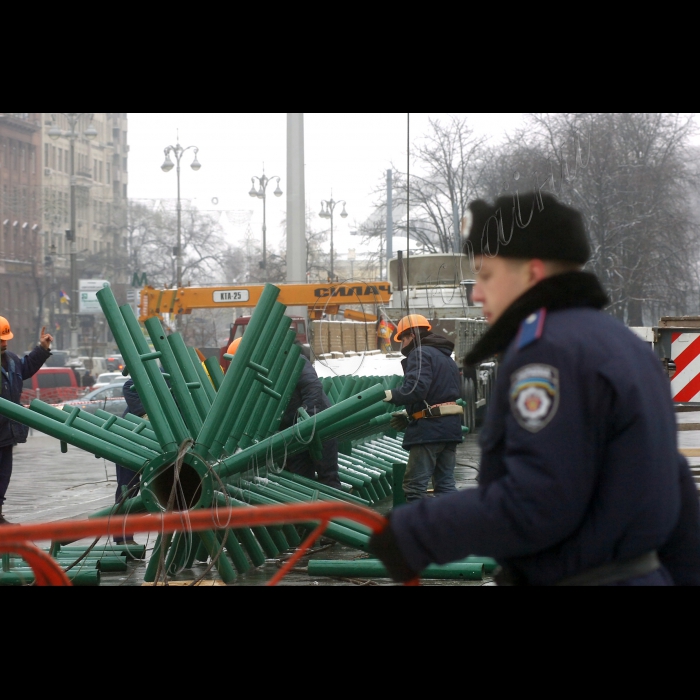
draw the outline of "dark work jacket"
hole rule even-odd
[[[434,334],[429,334],[422,339],[417,347],[407,346],[408,357],[402,361],[404,373],[404,383],[399,387],[392,390],[392,403],[399,406],[405,406],[409,416],[428,407],[443,403],[456,402],[460,395],[460,372],[451,355],[455,345],[447,338]],[[462,417],[458,415],[435,418],[427,418],[411,421],[405,431],[403,445],[406,449],[413,445],[436,443],[461,443],[463,439],[462,434]]]
[[[43,365],[50,356],[50,352],[39,345],[29,353],[20,358],[10,351],[6,351],[7,369],[2,368],[2,398],[19,404],[24,380],[32,377]],[[13,446],[17,444],[26,442],[29,428],[0,414],[0,447]]]
[[[333,405],[324,392],[322,384],[312,364],[302,355],[304,359],[304,367],[284,414],[280,426],[281,431],[295,424],[297,417],[297,411],[301,406],[311,416]]]
[[[123,385],[122,392],[124,398],[127,404],[127,408],[122,417],[131,414],[138,417],[143,417],[146,413],[146,411],[139,395],[135,387],[133,378],[129,378]]]
[[[516,302],[480,342],[467,360],[477,363],[485,354],[503,351],[498,378],[480,437],[482,456],[479,487],[396,509],[390,518],[400,549],[414,571],[422,571],[428,564],[453,562],[472,554],[495,557],[519,584],[548,585],[615,561],[628,561],[656,549],[677,585],[700,585],[700,519],[697,494],[686,460],[677,452],[675,415],[668,379],[656,357],[642,341],[615,319],[597,310],[606,300],[595,276],[571,272],[542,282]],[[538,305],[548,309],[529,315]]]

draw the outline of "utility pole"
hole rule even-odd
[[[287,283],[294,283],[298,284],[307,282],[306,269],[307,254],[306,237],[306,208],[305,185],[304,140],[304,113],[287,113]],[[288,315],[307,317],[307,307],[288,307]]]
[[[386,281],[390,280],[389,271],[390,261],[393,256],[393,172],[390,168],[387,172],[387,206],[386,229]]]

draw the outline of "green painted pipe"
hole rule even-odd
[[[237,528],[232,530],[238,538],[241,544],[245,549],[251,561],[256,568],[265,563],[265,555],[252,530],[247,527]],[[227,499],[226,495],[216,491],[214,496],[216,505],[226,508],[231,507],[230,499]]]
[[[195,560],[201,562],[207,562],[208,558],[208,552],[200,537],[198,549],[196,551]]]
[[[186,440],[191,437],[182,416],[164,376],[155,360],[161,357],[161,353],[151,353],[142,330],[131,306],[125,305],[119,309],[136,348],[140,355],[139,361],[144,368],[154,392],[152,396],[144,396],[138,379],[134,378],[136,388],[151,422],[153,423],[152,409],[156,411],[156,415],[161,415],[167,420],[178,447]]]
[[[313,576],[324,576],[350,578],[389,578],[386,568],[379,560],[363,559],[354,561],[322,560],[310,560],[308,566],[308,575]],[[421,573],[420,578],[425,579],[438,579],[479,581],[484,579],[484,563],[468,563],[460,562],[443,566],[431,565]]]
[[[195,359],[193,359],[180,333],[175,333],[166,337],[173,356],[179,367],[184,379],[187,384],[198,414],[203,422],[209,410],[215,394],[211,381],[204,371],[200,374],[197,370],[197,366],[201,367],[201,362],[195,351],[194,353]],[[199,388],[193,387],[199,382]],[[212,392],[207,391],[207,386]]]
[[[118,417],[112,414],[110,419],[106,419],[86,411],[80,411],[80,419],[90,423],[96,427],[111,433],[120,438],[119,442],[114,444],[123,444],[123,439],[147,449],[154,454],[160,454],[160,446],[157,441],[149,439],[140,434],[133,433],[134,424],[127,423],[133,429],[125,428],[118,424],[116,420],[109,424],[108,421]],[[71,406],[63,406],[63,411],[70,414]]]
[[[282,333],[281,344],[275,354],[265,357],[265,362],[270,368],[270,377],[273,381],[273,390],[280,395],[280,399],[275,398],[261,390],[254,409],[244,429],[237,446],[242,449],[246,449],[254,442],[256,433],[266,431],[274,414],[274,410],[267,415],[270,402],[278,403],[281,399],[281,392],[285,389],[281,385],[284,380],[280,375],[284,368],[291,348],[297,335],[293,329],[285,328],[282,323],[277,331]],[[234,451],[228,442],[227,451],[230,455]],[[278,338],[273,339],[273,345],[277,346]],[[268,421],[265,425],[261,425],[264,420]],[[271,345],[270,351],[274,350]]]
[[[286,551],[289,547],[286,539],[282,538],[281,544],[283,549],[279,549],[278,544],[279,538],[273,537],[272,528],[260,527],[253,527],[252,530],[256,538],[267,556],[273,558],[279,555],[280,551]],[[215,497],[220,505],[223,500],[224,507],[253,507],[248,504],[233,498],[231,495],[216,492]]]
[[[264,388],[274,386],[273,382],[269,377],[263,376],[259,373],[248,372],[243,375],[242,381],[236,392],[243,397],[243,403],[230,431],[225,440],[225,451],[230,455],[235,451],[255,409]],[[284,315],[285,306],[276,302],[267,325],[254,352],[252,365],[259,361],[263,366],[271,368],[284,343],[292,319]]]
[[[215,533],[220,548],[224,543],[225,551],[233,563],[235,569],[238,574],[245,574],[250,570],[251,566],[245,555],[241,544],[232,530],[222,531],[218,529]],[[222,552],[221,556],[225,556]]]
[[[166,451],[178,450],[179,445],[169,424],[159,405],[160,398],[152,385],[149,375],[140,358],[141,352],[137,348],[112,292],[110,288],[104,288],[97,293],[97,298],[104,313],[121,354],[138,390],[161,448]]]
[[[161,449],[154,431],[149,428],[150,423],[134,416],[130,417],[135,420],[129,420],[125,417],[117,417],[110,413],[101,409],[97,409],[93,415],[106,421],[111,418],[117,418],[114,424],[127,430],[133,435],[139,435],[149,440],[156,445],[158,445],[158,452]],[[141,421],[137,423],[136,420]]]
[[[374,406],[385,395],[380,387],[376,387],[317,414],[315,422],[309,421],[296,425],[261,442],[238,454],[230,456],[214,468],[222,479],[247,470],[251,464],[270,455],[276,458],[284,454],[295,454],[305,451],[306,447],[303,443],[308,441],[315,429],[320,435],[327,426],[328,440],[334,437],[332,429],[336,423],[351,420],[354,414],[363,414],[363,409]]]
[[[236,573],[224,551],[222,551],[215,565],[221,578],[226,584],[231,583],[236,579]],[[209,530],[199,531],[199,536],[204,543],[211,558],[215,560],[221,549],[218,539],[213,531]]]
[[[96,547],[91,550],[91,553],[95,553],[107,555],[120,556],[126,558],[132,558],[141,560],[145,558],[146,550],[146,545],[118,545],[111,543],[104,546]],[[58,552],[60,556],[77,554],[79,556],[86,551],[87,547],[78,547],[77,546],[59,546]]]
[[[32,569],[23,569],[5,573],[0,573],[0,586],[20,586],[33,584],[35,579]],[[72,570],[66,573],[73,586],[99,586],[100,580],[100,571],[96,569],[75,572]]]
[[[209,374],[215,393],[214,400],[223,383],[225,375],[220,366],[218,358],[210,357],[206,359],[204,364]]]
[[[200,432],[196,438],[195,450],[206,459],[210,455],[217,457],[223,450],[241,405],[234,404],[232,400],[252,359],[257,343],[275,304],[280,291],[277,287],[267,284],[258,303],[235,356],[232,361]],[[223,440],[218,440],[219,433],[224,435]]]
[[[317,482],[308,478],[288,472],[282,474],[276,475],[269,474],[268,478],[279,483],[292,482],[310,491],[315,491],[329,496],[334,498],[366,507],[370,505],[368,501],[346,493],[334,488]]]
[[[304,360],[301,356],[301,347],[292,345],[282,368],[276,386],[276,390],[281,396],[280,400],[270,399],[255,434],[255,439],[259,441],[274,434],[278,429],[282,419],[305,365]]]
[[[157,574],[160,560],[161,548],[165,552],[167,552],[173,539],[173,533],[165,533],[164,535],[160,534],[157,536],[155,545],[147,566],[144,576],[144,582],[149,583],[153,583]]]
[[[129,452],[136,457],[140,457],[143,462],[158,455],[157,451],[146,448],[131,441],[127,442],[124,438],[116,435],[83,419],[79,408],[75,413],[75,406],[70,415],[65,411],[37,400],[33,400],[30,405],[30,410],[64,425],[75,429],[86,435],[93,437]]]
[[[193,531],[192,536],[192,545],[189,551],[189,555],[185,563],[185,567],[184,568],[189,570],[193,567],[196,560],[199,549],[201,545],[201,541],[197,533]]]
[[[108,517],[120,514],[139,514],[148,512],[146,506],[141,495],[138,495],[133,498],[125,500],[121,505],[117,504],[110,506],[88,516],[89,520],[103,517]],[[116,548],[121,545],[115,545]]]
[[[183,554],[186,548],[186,542],[182,532],[175,532],[171,544],[169,548],[165,559],[164,568],[168,576],[175,576],[180,572],[180,568],[179,564],[183,558]]]
[[[146,329],[157,352],[161,353],[160,361],[162,366],[169,375],[170,386],[180,413],[185,423],[190,435],[197,435],[203,423],[185,378],[172,350],[170,343],[166,340],[166,334],[160,321],[157,317],[152,317],[145,322]]]
[[[61,423],[9,401],[0,398],[0,414],[57,439],[73,445],[98,456],[120,464],[133,471],[137,471],[143,466],[144,460],[131,452],[105,441],[86,434],[73,427],[66,427]],[[62,411],[56,409],[59,414],[64,415]]]
[[[335,522],[330,522],[325,532],[325,535],[342,543],[366,551],[369,540],[367,535],[361,534]],[[226,489],[234,496],[242,500],[248,499],[252,503],[258,505],[278,505],[285,502],[289,503],[289,499],[283,500],[277,498],[261,495],[252,490],[247,489],[243,491],[229,485]],[[297,535],[298,543],[292,543],[293,546],[297,546],[301,540]],[[305,523],[306,528],[313,525]]]

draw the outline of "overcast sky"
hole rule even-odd
[[[192,157],[188,152],[182,160],[181,195],[203,210],[252,211],[251,230],[262,238],[262,201],[250,198],[251,177],[262,175],[264,165],[267,177],[280,176],[282,189],[286,194],[286,113],[129,113],[129,196],[135,199],[175,199],[177,194],[176,172],[164,173],[159,169],[164,159],[164,147],[177,143],[177,133],[182,147],[197,146],[202,169],[196,173],[189,168]],[[334,243],[337,256],[342,259],[350,247],[360,248],[360,240],[348,234],[369,217],[373,210],[373,191],[393,162],[401,171],[406,169],[407,113],[306,113],[305,119],[306,198],[311,209],[318,213],[323,199],[346,200],[349,217],[344,221],[336,209]],[[522,117],[521,113],[456,114],[468,117],[478,133],[497,139],[518,126]],[[271,195],[275,185],[269,185],[267,203],[268,245],[278,245],[284,235],[280,223],[285,217],[286,195],[278,199]],[[427,132],[429,118],[449,119],[450,115],[442,113],[411,113],[411,140]]]

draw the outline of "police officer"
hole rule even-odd
[[[310,417],[332,406],[325,393],[321,382],[313,366],[304,355],[300,355],[304,360],[304,367],[280,423],[280,431],[295,425],[299,408],[304,408]],[[338,439],[325,441],[322,445],[322,454],[320,459],[314,457],[307,451],[287,457],[284,469],[291,472],[337,489],[342,489],[338,471]],[[238,338],[229,345],[227,355],[234,356],[242,339]]]
[[[21,358],[8,350],[8,341],[14,337],[7,319],[0,316],[0,343],[2,370],[2,398],[19,404],[24,380],[30,378],[41,368],[51,355],[50,348],[54,338],[42,328],[39,345]],[[12,472],[13,464],[13,447],[19,443],[25,443],[28,435],[28,427],[0,415],[0,525],[10,524],[3,516],[2,509]]]
[[[596,276],[580,271],[591,254],[581,215],[549,195],[537,193],[514,198],[502,197],[492,206],[480,200],[470,205],[471,226],[467,246],[477,270],[474,300],[481,303],[491,327],[466,359],[474,364],[496,355],[500,358],[498,380],[480,437],[482,456],[479,487],[394,510],[387,530],[371,539],[370,550],[384,561],[395,580],[410,581],[431,563],[445,564],[472,555],[491,556],[500,563],[499,585],[700,585],[700,525],[697,492],[686,461],[677,451],[675,415],[666,375],[655,355],[622,324],[601,310],[609,302]]]
[[[402,343],[404,381],[400,387],[387,392],[385,401],[401,406],[408,406],[406,411],[394,414],[390,425],[400,432],[404,432],[403,445],[410,453],[403,484],[406,501],[410,503],[426,497],[429,480],[433,479],[435,496],[456,491],[454,474],[457,445],[462,442],[462,409],[456,402],[460,394],[460,373],[452,357],[455,343],[433,332],[430,322],[423,315],[411,314],[400,320],[394,340]]]

